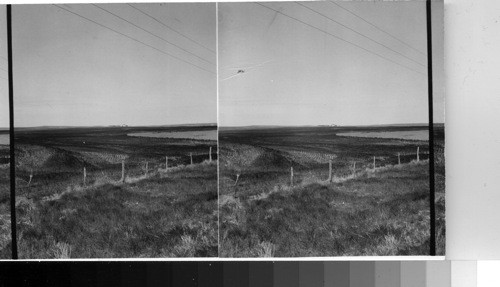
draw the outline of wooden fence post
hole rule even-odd
[[[86,167],[83,167],[83,185],[86,186]]]
[[[331,182],[332,182],[332,160],[329,160],[329,174],[328,181]]]
[[[240,176],[239,172],[237,175],[236,173],[236,179],[234,185],[235,187],[237,184]]]
[[[400,154],[398,151],[398,165],[402,164],[401,163],[400,158]]]
[[[168,169],[168,156],[166,156],[165,159],[165,167],[166,165],[165,169]]]
[[[145,167],[145,175],[147,178],[148,172],[148,163],[146,160]]]
[[[210,147],[209,150],[209,162],[212,162],[212,147]]]
[[[190,153],[190,162],[192,166],[193,164],[193,162],[192,153]]]
[[[292,166],[290,171],[291,173],[290,174],[291,178],[290,176],[291,183],[291,187],[293,187],[294,180],[292,179],[294,178],[293,167]]]
[[[377,168],[376,167],[376,158],[374,155],[373,160],[373,169]]]
[[[28,184],[28,188],[29,187],[33,177],[33,171],[31,168],[30,175]]]
[[[417,147],[417,162],[419,162],[419,147]]]
[[[125,180],[125,163],[123,159],[122,161],[122,171],[121,182],[123,182],[124,184]]]

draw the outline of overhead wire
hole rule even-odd
[[[360,19],[364,22],[368,24],[387,35],[401,43],[411,49],[425,56],[427,54],[415,48],[411,45],[402,40],[388,32],[369,21],[360,16],[346,8],[333,1],[326,1],[346,11],[352,15]]]
[[[378,53],[372,51],[359,45],[329,32],[310,24],[299,19],[272,8],[257,2],[254,2],[254,4],[259,5],[269,10],[271,10],[281,15],[294,20],[300,23],[310,27],[335,38],[349,44],[354,46],[369,53],[377,56],[385,60],[397,65],[406,69],[425,76],[426,74],[423,73],[403,64],[397,62]]]
[[[390,47],[354,29],[330,17],[329,17],[323,13],[317,11],[299,2],[295,2],[296,4],[301,6],[337,24],[365,38],[370,40],[387,49],[407,59],[408,60],[413,62],[423,67],[427,66],[421,63]]]
[[[111,31],[127,38],[148,47],[177,60],[207,72],[213,74],[217,74],[214,72],[197,65],[187,61],[181,58],[164,51],[157,48],[142,41],[130,36],[119,31],[109,27],[91,19],[80,14],[63,7],[57,4],[51,4],[63,10],[76,16],[86,20]]]
[[[201,60],[210,64],[216,64],[212,62],[205,59],[174,43],[145,29],[134,23],[100,6],[95,4],[90,4],[97,8],[102,10],[111,15],[126,22],[143,31],[167,43]]]
[[[126,4],[139,12],[153,20],[158,23],[162,25],[173,32],[187,39],[201,47],[213,53],[215,53],[217,52],[213,50],[195,40],[188,36],[183,34],[178,31],[174,29],[168,25],[149,14],[135,6],[131,4],[128,3]]]

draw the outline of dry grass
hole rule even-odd
[[[31,198],[20,196],[17,201],[19,240],[19,254],[21,258],[120,258],[143,257],[204,257],[217,256],[217,209],[216,164],[196,164],[185,169],[171,170],[167,173],[151,172],[148,177],[128,177],[125,184],[101,179],[84,186],[69,179],[58,185],[46,186],[35,186],[31,192]],[[55,190],[58,186],[62,186],[59,191]]]
[[[10,166],[9,162],[10,158],[9,153],[10,151],[9,146],[0,145],[0,259],[6,259],[11,258],[11,230],[10,207],[10,172],[9,170]]]
[[[269,155],[273,151],[260,148],[243,147],[242,159],[238,159],[238,145],[222,143],[223,151],[230,151],[228,160],[223,152],[220,159],[230,163],[239,162],[241,175],[239,185],[233,186],[234,169],[230,164],[221,166],[220,193],[220,228],[221,240],[220,255],[224,257],[256,257],[275,256],[279,257],[312,256],[411,255],[424,255],[429,253],[429,218],[428,197],[429,193],[428,160],[414,161],[411,156],[401,165],[393,164],[381,155],[376,159],[385,165],[373,169],[369,163],[358,163],[355,174],[351,170],[352,162],[341,165],[338,158],[332,182],[327,181],[327,166],[314,169],[315,156],[305,157],[304,167],[295,168],[294,187],[290,186],[290,176],[285,164],[280,168],[281,161],[276,159],[276,155]],[[440,176],[436,187],[437,201],[438,254],[444,254],[444,176]],[[255,164],[274,162],[277,168],[259,170]],[[444,160],[438,151],[436,157],[439,163],[435,169],[444,171]],[[277,152],[286,159],[288,154],[284,148]],[[300,161],[295,158],[294,167]]]
[[[58,259],[70,259],[71,257],[71,247],[69,244],[65,243],[57,242],[59,243],[55,243],[52,249],[53,254],[53,258]]]

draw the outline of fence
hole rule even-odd
[[[420,162],[421,155],[429,155],[429,152],[420,152],[420,147],[417,147],[416,153],[405,153],[397,152],[397,165],[401,165],[401,156],[407,157],[409,156],[414,158],[409,162],[413,161]],[[373,156],[373,162],[368,168],[375,170],[384,166],[381,160],[380,161],[381,157]],[[333,163],[331,159],[330,159],[328,164],[329,168],[327,181],[332,182],[334,177],[333,172],[333,166],[332,168]],[[350,170],[351,174],[350,175],[351,177],[355,177],[358,170],[356,167],[357,162],[353,160]],[[295,181],[296,183],[295,176],[293,166],[290,166],[290,186],[293,187]],[[377,163],[377,157],[380,160]],[[388,157],[382,157],[385,159]]]
[[[194,154],[191,151],[188,156],[184,156],[184,158],[177,156],[165,156],[163,164],[163,159],[159,159],[156,161],[150,159],[141,161],[129,161],[122,159],[121,162],[121,177],[116,179],[115,181],[125,183],[128,176],[132,176],[131,170],[135,172],[135,176],[147,178],[152,172],[168,172],[168,170],[173,168],[186,165],[181,163],[188,161],[190,166],[207,161],[209,163],[213,163],[213,158],[212,147],[209,147],[208,155],[205,153],[200,153]],[[81,169],[81,175],[82,177],[81,182],[83,186],[87,186],[91,182],[89,179],[90,173],[97,174],[99,171],[93,170],[84,165]],[[26,183],[26,187],[31,187],[36,180],[33,169],[29,170],[29,180],[25,180],[21,178],[16,178]],[[109,171],[109,169],[101,170],[100,171],[103,176],[110,177],[105,175],[105,171]],[[137,174],[137,170],[142,171],[142,175]],[[112,171],[116,171],[116,168],[111,168]],[[179,163],[177,165],[173,164],[175,162]],[[215,153],[217,153],[216,149]]]

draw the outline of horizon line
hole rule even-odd
[[[14,127],[14,129],[19,128],[25,129],[34,128],[80,128],[103,127],[125,127],[129,128],[146,127],[164,127],[187,126],[189,125],[194,126],[206,126],[208,125],[213,126],[217,126],[220,128],[226,128],[257,127],[350,127],[354,126],[358,127],[381,126],[408,125],[420,125],[424,126],[429,124],[427,123],[402,123],[380,124],[363,124],[359,125],[355,124],[342,125],[322,124],[315,124],[293,125],[268,124],[264,125],[220,125],[213,123],[189,123],[183,124],[161,125],[93,125],[87,126],[81,125],[72,125],[68,126],[58,125],[51,125],[29,126],[22,126]],[[0,130],[9,130],[9,127],[0,127]],[[444,122],[436,122],[433,124],[439,124],[444,125]]]
[[[315,124],[293,125],[281,125],[277,124],[261,125],[255,124],[257,125],[219,125],[220,128],[235,127],[312,127],[310,126],[319,127],[348,127],[355,126],[359,127],[364,126],[388,126],[393,125],[391,126],[398,125],[421,125],[425,126],[430,124],[428,123],[388,123],[386,124],[348,124],[344,125],[326,124]],[[443,122],[434,122],[434,124],[446,124]]]
[[[19,128],[74,128],[79,128],[100,127],[134,127],[155,127],[182,126],[193,125],[191,126],[199,125],[197,126],[206,125],[217,125],[217,123],[183,123],[185,124],[157,125],[126,125],[122,124],[122,125],[117,124],[107,125],[87,125],[89,126],[81,125],[50,125],[28,126],[15,126],[14,129]],[[3,129],[7,130],[10,128],[8,127],[0,127],[3,131]]]

